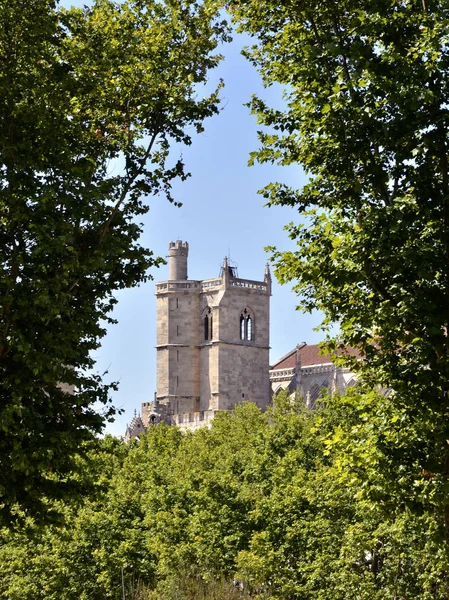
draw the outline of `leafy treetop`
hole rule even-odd
[[[172,163],[168,155],[172,142],[191,144],[193,133],[202,132],[204,119],[218,112],[219,88],[202,98],[197,93],[221,58],[214,52],[218,43],[229,37],[215,0],[124,1],[96,0],[91,7],[64,9],[51,0],[0,0],[0,102],[3,107],[0,116],[0,453],[1,459],[0,504],[7,513],[16,501],[39,512],[38,499],[63,489],[61,477],[74,467],[71,456],[83,440],[89,439],[115,411],[109,407],[100,415],[93,403],[107,403],[110,388],[91,372],[94,362],[91,352],[98,347],[115,302],[114,291],[144,282],[148,268],[162,261],[138,243],[141,227],[135,219],[149,210],[144,197],[162,193],[172,202],[171,181],[188,177],[182,159]]]

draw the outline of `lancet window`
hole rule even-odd
[[[211,308],[207,307],[204,312],[203,317],[204,336],[204,340],[208,341],[213,339],[213,317]]]
[[[320,396],[321,398],[324,393],[327,388],[328,390],[329,382],[325,379],[320,386],[316,383],[314,383],[310,390],[308,394],[307,403],[308,408],[312,409],[316,407],[320,404],[319,402]]]
[[[246,307],[242,312],[240,316],[240,339],[244,341],[254,341],[254,317],[251,311]]]

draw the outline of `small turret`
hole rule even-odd
[[[172,281],[187,280],[188,276],[187,272],[188,244],[189,243],[178,240],[175,242],[170,242],[168,254],[169,260],[169,280]]]

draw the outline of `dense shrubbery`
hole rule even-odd
[[[176,429],[158,425],[128,447],[111,439],[101,441],[83,470],[91,491],[82,504],[52,505],[61,521],[43,528],[26,519],[12,532],[3,531],[0,553],[1,572],[0,597],[11,599],[85,600],[122,598],[122,567],[128,599],[231,599],[252,597],[285,599],[374,600],[382,598],[435,599],[448,598],[447,548],[444,542],[444,519],[439,519],[439,478],[420,467],[426,451],[425,436],[407,426],[407,416],[395,408],[392,399],[353,390],[348,395],[327,400],[322,408],[311,414],[281,395],[272,410],[263,414],[251,403],[217,416],[211,429],[202,429],[192,434],[182,434]]]

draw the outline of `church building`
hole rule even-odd
[[[348,387],[356,385],[356,377],[352,370],[346,367],[337,366],[330,355],[322,352],[319,345],[302,342],[270,367],[270,380],[273,397],[281,391],[287,389],[291,394],[298,393],[303,397],[307,407],[313,409],[324,391],[331,393],[338,391],[342,392]],[[355,349],[347,347],[343,350],[335,351],[336,356],[346,355],[359,359],[360,355]]]
[[[229,264],[228,258],[224,258],[219,277],[199,281],[188,279],[188,243],[179,241],[169,243],[169,279],[156,284],[157,326],[157,389],[153,402],[142,403],[141,417],[135,416],[127,431],[128,438],[132,429],[144,427],[161,420],[185,429],[193,429],[208,424],[218,411],[233,409],[239,403],[250,400],[265,410],[271,399],[269,375],[269,328],[271,277],[268,265],[261,281],[238,278],[237,269]]]
[[[332,393],[355,384],[354,374],[348,369],[337,367],[328,355],[322,355],[318,345],[300,344],[270,367],[269,362],[269,341],[271,277],[269,268],[266,264],[263,280],[257,281],[239,278],[236,267],[231,266],[225,256],[219,277],[203,280],[188,280],[188,243],[178,240],[169,244],[169,279],[156,284],[157,328],[157,389],[153,401],[142,403],[141,415],[135,414],[125,433],[125,441],[139,435],[150,425],[161,421],[192,430],[210,423],[218,411],[228,410],[245,401],[253,401],[264,411],[274,395],[283,389],[302,394],[309,409],[313,407],[325,389]],[[357,353],[348,347],[344,353],[357,357]]]

